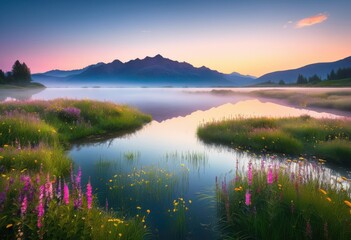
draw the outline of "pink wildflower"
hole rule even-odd
[[[87,205],[88,209],[91,209],[92,205],[92,187],[90,181],[90,179],[87,185],[87,190],[86,194],[87,198]]]
[[[40,186],[39,199],[38,212],[38,216],[37,227],[40,229],[42,226],[42,219],[44,215],[44,212],[45,214],[43,199],[44,201],[44,192],[45,188],[44,185],[42,185]]]
[[[23,217],[26,213],[28,205],[27,198],[27,196],[24,196],[21,206],[21,216]]]
[[[245,196],[245,203],[247,206],[251,205],[251,195],[249,191],[250,190],[247,190]]]
[[[267,182],[268,184],[272,184],[273,182],[273,175],[271,166],[268,167]]]
[[[69,189],[67,184],[65,182],[64,185],[64,193],[63,200],[66,205],[70,204],[69,203]]]

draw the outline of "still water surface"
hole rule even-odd
[[[109,210],[119,212],[126,216],[147,215],[146,210],[152,211],[146,218],[146,223],[152,231],[152,239],[215,239],[220,237],[216,230],[217,213],[214,198],[215,182],[216,176],[220,179],[234,170],[237,159],[240,168],[245,168],[249,160],[257,157],[231,149],[206,145],[196,137],[196,128],[203,123],[235,117],[269,116],[273,117],[309,115],[319,118],[324,117],[339,118],[340,116],[327,113],[295,108],[258,100],[251,97],[240,95],[215,95],[202,91],[194,94],[195,89],[47,89],[39,93],[33,95],[31,99],[51,99],[61,97],[81,99],[85,98],[103,100],[130,105],[152,115],[154,120],[139,131],[129,135],[92,143],[83,143],[75,144],[69,152],[76,166],[80,166],[83,173],[83,182],[90,178],[96,194],[102,207],[106,205],[107,198]],[[184,213],[181,208],[185,209]]]

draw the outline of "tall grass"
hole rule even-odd
[[[197,133],[200,138],[207,143],[221,144],[233,147],[241,147],[255,151],[266,151],[278,153],[293,154],[291,155],[307,154],[316,156],[321,158],[325,158],[331,162],[347,166],[351,166],[351,143],[350,139],[351,133],[351,120],[321,119],[315,119],[308,116],[300,116],[302,117],[284,118],[277,118],[279,119],[260,117],[262,118],[236,119],[211,123],[200,127]]]
[[[248,171],[238,171],[232,180],[222,180],[222,185],[216,184],[218,208],[220,219],[220,227],[225,239],[347,239],[351,239],[351,210],[349,181],[345,178],[334,179],[325,177],[323,167],[301,161],[294,163],[289,160],[286,164],[274,165],[254,164],[250,161]]]

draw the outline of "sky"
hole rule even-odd
[[[314,62],[329,62],[351,56],[351,0],[297,0],[293,1],[277,0],[218,0],[214,1],[184,0],[130,0],[126,1],[108,0],[0,0],[0,70],[9,71],[16,60],[24,61],[30,68],[32,73],[43,72],[54,69],[68,70],[81,68],[99,62],[111,62],[116,59],[126,62],[133,59],[160,54],[165,57],[179,61],[186,61],[197,67],[205,66],[224,73],[236,72],[257,76],[273,71],[297,68]]]

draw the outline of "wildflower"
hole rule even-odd
[[[107,197],[106,199],[105,204],[105,210],[108,211],[108,206],[109,206]]]
[[[245,196],[245,203],[247,206],[251,205],[251,195],[249,191],[250,190],[247,190]]]
[[[272,184],[273,182],[273,177],[271,165],[270,167],[269,165],[267,177],[267,182],[268,184]]]
[[[344,202],[347,206],[351,208],[351,202],[347,200],[344,201]]]
[[[87,198],[87,205],[88,209],[91,209],[92,205],[92,187],[90,181],[90,179],[87,185],[87,190],[86,194]]]
[[[68,205],[69,203],[69,189],[67,184],[65,182],[64,185],[64,194],[63,199],[65,204]]]
[[[51,183],[49,174],[47,174],[47,177],[45,187],[45,198],[46,196],[48,200],[54,199],[53,198],[53,190],[52,183]]]
[[[42,219],[44,215],[44,202],[43,204],[44,196],[44,192],[45,186],[43,185],[40,186],[39,197],[38,214],[37,228],[38,226],[39,230],[42,226]]]
[[[150,214],[151,211],[148,209],[146,210],[147,214]]]
[[[61,178],[59,178],[58,183],[57,191],[56,195],[59,200],[61,199],[62,189],[61,182]]]
[[[21,207],[21,216],[23,217],[26,213],[28,204],[27,200],[27,196],[25,196],[22,202]]]
[[[139,206],[137,206],[136,209],[141,210],[141,207]]]
[[[14,224],[7,224],[6,229],[11,228],[13,225]]]
[[[321,189],[318,190],[323,194],[326,195],[327,193],[325,190]]]

